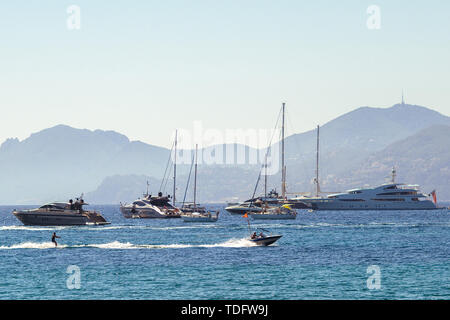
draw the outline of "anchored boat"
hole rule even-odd
[[[205,207],[195,206],[193,205],[195,204],[188,204],[182,207],[182,211],[181,218],[186,222],[215,222],[217,221],[219,216],[219,212],[217,211],[208,211]]]
[[[209,211],[204,207],[198,206],[196,202],[197,170],[197,159],[198,145],[196,145],[195,160],[194,188],[194,199],[193,203],[185,204],[182,207],[181,212],[181,218],[186,222],[216,222],[218,219],[219,211]],[[187,191],[189,186],[190,178],[191,171],[190,171],[185,191],[185,195],[184,199],[185,201]],[[192,171],[192,164],[191,169]]]
[[[157,195],[159,196],[154,196],[147,194],[142,198],[136,200],[130,204],[120,204],[120,210],[124,217],[127,218],[140,219],[138,218],[147,219],[155,219],[180,218],[180,210],[172,205],[170,203],[170,196],[163,196],[161,192]]]
[[[377,187],[371,188],[352,189],[344,193],[338,193],[329,195],[325,198],[301,198],[302,201],[311,205],[312,209],[317,210],[433,210],[438,209],[435,190],[428,195],[421,193],[417,185],[400,184],[395,182],[396,172],[394,167],[391,173],[392,177],[390,182]]]
[[[143,196],[143,197],[136,200],[130,204],[120,204],[120,210],[125,218],[129,218],[138,219],[142,218],[147,219],[156,219],[179,218],[181,211],[175,206],[176,196],[176,165],[177,143],[177,132],[176,130],[174,143],[167,164],[163,179],[157,196],[153,196],[149,194],[149,184],[147,181],[147,191]],[[173,187],[173,194],[172,198],[168,195],[164,197],[161,191],[166,178],[167,169],[172,157],[172,151],[174,151],[173,156],[174,156],[173,167],[174,174],[173,179],[174,182]]]
[[[279,220],[296,219],[297,214],[298,213],[289,206],[291,205],[284,205],[280,207],[265,207],[261,212],[255,213],[249,213],[250,215],[253,219],[266,220]]]
[[[258,202],[261,209],[258,211],[250,211],[249,213],[253,219],[277,220],[282,219],[296,219],[298,213],[291,207],[295,204],[289,204],[286,195],[286,172],[284,146],[285,142],[284,134],[285,136],[285,103],[283,102],[281,110],[282,115],[281,140],[281,179],[282,177],[281,185],[281,197],[277,197],[276,200],[275,205],[270,205],[271,203],[259,199],[254,203]],[[265,171],[265,182],[264,187],[266,191],[267,188],[267,158],[268,154],[266,154],[264,167]],[[255,192],[261,175],[261,171],[255,188]],[[294,201],[297,205],[301,203]],[[302,202],[301,204],[306,207]]]
[[[38,208],[29,210],[15,210],[11,213],[25,225],[36,226],[68,226],[91,225],[105,225],[109,224],[101,214],[95,211],[84,210],[83,206],[88,205],[81,198],[74,203],[70,200],[69,202],[55,202],[46,204]]]

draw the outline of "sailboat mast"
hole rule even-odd
[[[264,164],[265,168],[265,176],[264,191],[265,197],[267,197],[267,158],[266,156],[265,166]]]
[[[177,129],[175,135],[174,152],[174,171],[173,182],[174,180],[173,187],[173,206],[175,206],[176,196],[176,170],[177,152]]]
[[[320,137],[319,134],[320,130],[320,126],[318,124],[317,129],[317,137],[316,156],[316,176],[315,180],[316,188],[316,197],[319,197],[320,190],[319,183],[319,141]]]
[[[194,183],[194,208],[196,208],[196,193],[197,177],[197,162],[198,144],[196,144],[195,161],[195,166]]]
[[[285,157],[284,145],[285,131],[285,103],[283,103],[282,106],[282,141],[281,139],[282,145],[282,167],[281,165],[282,171],[282,187],[281,185],[282,191],[282,197],[284,200],[286,193],[286,176]]]
[[[392,178],[391,181],[393,185],[395,182],[396,175],[396,171],[395,167],[393,167],[391,173]]]

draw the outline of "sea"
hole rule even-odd
[[[13,209],[27,208],[23,206],[0,206],[0,299],[148,299],[152,300],[195,299],[266,299],[287,300],[310,299],[450,299],[450,210],[420,211],[300,211],[296,220],[278,221],[249,221],[241,216],[231,215],[224,210],[225,204],[208,205],[211,210],[220,210],[219,220],[214,223],[188,223],[180,219],[124,219],[116,205],[89,206],[102,213],[111,224],[105,226],[56,227],[25,226],[11,214]],[[282,238],[270,247],[259,247],[248,241],[249,229],[263,228],[265,233],[281,234]],[[59,236],[57,248],[50,240],[54,231]]]

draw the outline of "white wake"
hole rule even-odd
[[[91,248],[124,250],[127,249],[171,249],[194,248],[213,248],[218,247],[231,248],[252,247],[257,245],[245,238],[240,239],[231,239],[221,243],[211,244],[133,244],[129,242],[121,243],[123,242],[116,241],[100,244],[93,244],[71,245],[58,244],[57,248]],[[51,249],[56,247],[52,242],[44,242],[40,243],[32,242],[25,242],[18,244],[14,244],[10,246],[0,246],[0,250],[15,249]]]

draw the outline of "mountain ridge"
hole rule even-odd
[[[16,138],[6,139],[0,147],[0,176],[6,187],[0,186],[0,203],[37,203],[95,191],[107,177],[132,175],[146,176],[156,180],[161,179],[170,155],[169,149],[152,145],[139,141],[132,141],[124,135],[113,131],[78,129],[65,125],[58,125],[32,134],[22,141]],[[397,104],[388,108],[360,107],[324,124],[320,129],[321,136],[320,155],[320,171],[326,187],[328,181],[341,181],[337,178],[349,173],[349,168],[357,167],[371,155],[382,150],[391,144],[413,135],[425,128],[437,125],[450,125],[450,117],[421,106]],[[231,193],[236,189],[243,198],[245,193],[252,193],[261,164],[232,165],[219,163],[204,167],[203,172],[207,172],[211,179],[207,181],[207,200],[231,198],[237,196]],[[288,184],[291,190],[310,190],[315,168],[315,154],[316,134],[314,129],[305,132],[289,135],[286,139],[286,157],[288,172]],[[200,156],[217,148],[226,149],[224,145],[206,147],[200,150]],[[279,185],[279,173],[268,178],[270,185]],[[187,174],[190,164],[184,164],[179,167],[180,177]],[[245,152],[254,151],[264,154],[264,149],[256,149],[244,146]],[[235,177],[231,185],[226,185],[231,176]],[[235,186],[241,181],[240,187]]]

